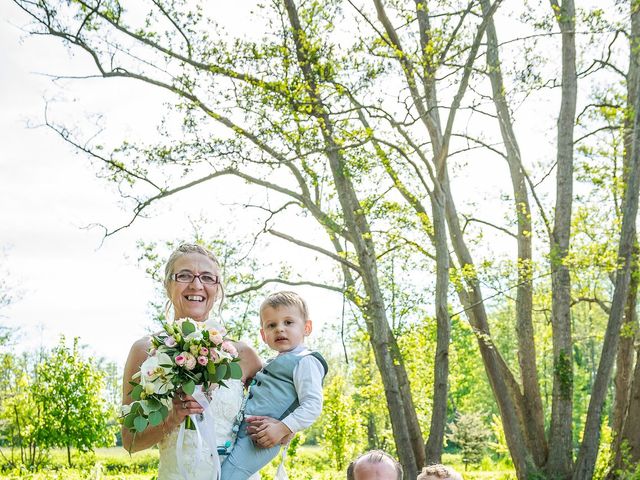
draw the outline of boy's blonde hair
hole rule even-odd
[[[280,291],[268,295],[261,305],[260,310],[261,322],[262,320],[262,313],[265,308],[270,307],[276,309],[283,307],[294,307],[298,308],[303,317],[304,322],[310,319],[309,318],[307,304],[301,296],[295,292],[291,291]]]
[[[441,464],[434,464],[423,468],[422,472],[418,476],[416,480],[463,480],[463,476],[452,468],[445,466]]]

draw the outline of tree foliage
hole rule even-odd
[[[456,416],[456,420],[450,427],[451,431],[447,436],[449,442],[458,446],[462,455],[462,460],[466,468],[470,465],[477,465],[480,461],[486,450],[488,437],[486,425],[483,420],[483,416],[479,413],[471,412],[473,413],[460,413]]]
[[[32,386],[33,404],[41,413],[37,433],[40,444],[47,448],[55,447],[66,448],[69,465],[72,466],[71,449],[75,448],[82,452],[92,451],[96,447],[114,445],[116,426],[109,422],[113,412],[103,395],[104,383],[104,373],[96,368],[92,362],[83,358],[78,343],[78,338],[74,339],[72,347],[66,345],[63,336],[58,345],[37,365],[35,381]]]

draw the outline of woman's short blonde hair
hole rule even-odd
[[[463,480],[463,476],[452,468],[441,464],[435,464],[424,467],[422,471],[418,476],[416,480]]]

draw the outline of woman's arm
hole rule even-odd
[[[191,396],[184,396],[184,400],[175,398],[168,416],[160,425],[154,427],[149,425],[143,432],[134,434],[127,428],[123,426],[121,430],[123,447],[131,453],[143,450],[156,444],[169,432],[180,425],[188,415],[202,413],[203,410]],[[125,365],[123,377],[123,406],[132,403],[131,392],[133,388],[129,383],[133,375],[139,371],[140,367],[147,357],[147,353],[150,346],[150,337],[145,337],[135,342],[130,351]]]
[[[262,361],[253,348],[241,341],[234,342],[240,359],[240,366],[243,372],[242,381],[246,387],[249,382],[262,367]]]

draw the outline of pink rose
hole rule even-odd
[[[170,336],[169,336],[165,338],[164,343],[167,347],[174,347],[178,344],[177,343],[174,337]]]
[[[200,350],[200,354],[201,356],[205,356],[208,355],[209,351],[210,350],[206,347],[201,347]]]
[[[216,361],[219,359],[219,356],[216,350],[212,349],[211,349],[209,353],[210,359],[215,362]]]
[[[186,362],[187,358],[186,357],[187,353],[186,352],[182,352],[182,353],[175,357],[175,361],[176,365],[181,366],[183,366]]]
[[[217,332],[213,335],[210,335],[210,339],[215,345],[219,345],[223,342],[223,338],[222,334]]]
[[[198,357],[197,360],[199,364],[204,366],[207,365],[208,361],[208,357],[202,355]]]
[[[232,356],[237,358],[238,353],[236,348],[233,344],[233,343],[227,340],[227,341],[222,342],[221,348]]]
[[[196,357],[190,353],[185,352],[184,355],[186,359],[185,364],[186,369],[189,370],[193,370],[195,367],[197,363]]]

